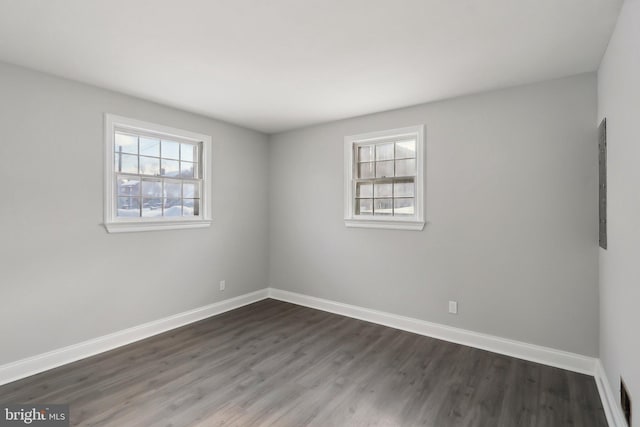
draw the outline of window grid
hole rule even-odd
[[[368,143],[354,144],[354,176],[355,214],[366,216],[412,216],[415,212],[415,201],[416,143],[415,139],[408,139],[404,138]],[[398,161],[405,161],[413,159],[413,173],[409,174],[405,172],[398,177]],[[398,184],[410,184],[411,188],[410,197],[405,194],[401,196],[396,196],[396,188]],[[378,164],[391,162],[392,170],[391,175],[378,174]],[[383,185],[389,185],[391,189],[390,195],[376,197],[376,188]],[[371,185],[370,195],[361,196],[361,189],[365,183]],[[408,154],[399,153],[399,147],[403,145]],[[363,165],[369,166],[365,177],[363,177]],[[393,146],[391,158],[388,154],[389,145]],[[367,204],[367,209],[363,211],[363,203]],[[363,153],[368,152],[363,161]],[[399,204],[408,204],[405,206],[396,206]],[[388,153],[384,153],[383,146]],[[406,211],[400,212],[400,208]]]
[[[200,160],[201,148],[199,143],[178,141],[155,135],[138,134],[116,130],[115,134],[114,155],[116,216],[121,217],[149,218],[158,217],[200,217],[200,198],[202,187]],[[143,193],[144,184],[160,184],[155,192]],[[170,184],[179,185],[179,193],[170,193],[167,188]],[[143,148],[156,155],[143,155],[142,140],[152,145]],[[143,169],[142,161],[153,162],[149,169]],[[188,193],[185,198],[185,185],[194,189]],[[123,194],[123,182],[128,191]],[[130,163],[124,165],[125,160]]]
[[[149,137],[145,135],[141,135],[133,134],[128,132],[116,131],[115,135],[116,141],[114,146],[115,170],[116,173],[131,173],[149,176],[165,176],[177,178],[193,178],[200,179],[199,160],[200,150],[199,144],[190,142],[177,141],[164,138],[160,136]],[[158,147],[158,155],[154,156],[142,154],[140,148],[140,138],[149,141],[157,141]],[[157,171],[150,173],[141,170],[141,159],[148,161],[155,161],[158,166]],[[178,145],[177,157],[174,157],[169,154],[163,155],[163,148],[167,145]],[[118,138],[123,139],[135,139],[135,149],[127,148],[123,145],[118,144]],[[122,170],[124,161],[135,157],[135,162],[134,171]],[[177,174],[170,174],[164,166],[170,162],[177,162]],[[183,159],[183,152],[191,151],[191,156]]]
[[[120,217],[156,217],[199,216],[200,206],[201,182],[195,180],[181,180],[162,178],[146,178],[139,175],[117,173],[115,186],[117,202],[117,207]],[[158,193],[145,195],[143,192],[143,182],[154,182],[160,184],[161,188]],[[167,183],[180,186],[180,194],[172,197],[167,189]],[[193,197],[185,196],[185,184],[194,186]],[[160,215],[154,215],[153,212],[145,212],[144,200],[149,201],[148,207],[152,211],[158,207]],[[122,187],[121,180],[130,180],[126,183],[125,187],[130,189],[135,186],[135,191],[125,192],[121,191]],[[179,211],[175,214],[171,213],[165,216],[165,211],[179,206]],[[133,212],[123,212],[137,210],[137,214],[133,216]],[[153,203],[158,203],[159,200],[159,206],[154,206]],[[121,206],[124,200],[126,206]],[[171,212],[177,211],[178,209],[173,209]],[[131,206],[138,206],[132,209]]]

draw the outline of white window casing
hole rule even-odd
[[[105,113],[105,139],[104,226],[109,233],[209,227],[211,223],[211,136]]]
[[[344,155],[345,207],[344,218],[346,227],[376,228],[410,230],[423,230],[425,223],[425,200],[424,196],[425,160],[424,125],[419,125],[362,134],[346,136],[344,140]]]

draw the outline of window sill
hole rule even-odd
[[[410,230],[419,231],[423,230],[425,223],[424,221],[414,220],[396,220],[374,219],[345,219],[345,223],[346,227],[359,228],[395,229],[398,230]]]
[[[148,231],[171,230],[178,229],[201,228],[210,227],[212,220],[189,220],[187,221],[154,221],[144,222],[140,221],[132,222],[117,222],[105,223],[104,225],[108,233],[115,233],[138,232]]]

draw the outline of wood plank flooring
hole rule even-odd
[[[269,299],[105,353],[0,387],[0,403],[69,403],[72,426],[170,426],[174,427],[199,426],[484,426],[607,426],[595,383],[592,377],[430,338],[370,323]]]

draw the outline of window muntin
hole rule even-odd
[[[416,145],[416,139],[404,139],[370,143],[357,143],[353,145],[355,162],[354,178],[355,188],[355,215],[392,216],[414,216],[415,210]]]
[[[105,141],[105,226],[109,232],[141,231],[180,228],[206,227],[210,225],[210,180],[209,157],[211,142],[210,136],[117,116],[105,114]]]
[[[421,230],[424,226],[423,192],[424,156],[424,126],[416,126],[345,137],[345,225],[351,227],[392,228],[396,229]]]
[[[114,139],[114,174],[116,182],[117,207],[115,217],[140,218],[177,217],[200,217],[200,197],[202,182],[200,171],[199,153],[201,152],[201,142],[183,142],[133,132],[129,130],[120,130],[116,128]]]

